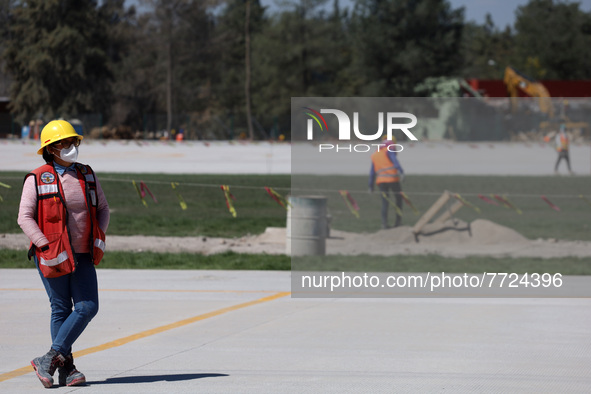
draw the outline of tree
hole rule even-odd
[[[254,138],[252,114],[252,95],[254,80],[258,71],[253,63],[256,55],[253,51],[254,41],[266,25],[265,8],[261,6],[259,0],[230,0],[219,17],[216,31],[215,40],[219,56],[219,65],[215,90],[216,97],[220,106],[224,108],[233,117],[244,114],[246,126],[250,139]]]
[[[111,97],[110,81],[112,76],[108,66],[106,28],[105,21],[99,17],[96,1],[56,0],[33,0],[20,3],[15,7],[5,54],[7,69],[14,79],[11,89],[11,110],[21,122],[36,114],[42,114],[47,117],[69,116],[84,112],[97,112],[108,113]]]
[[[173,1],[163,0],[146,1],[153,6],[153,20],[155,33],[152,37],[159,45],[161,52],[160,54],[164,60],[165,76],[166,76],[164,84],[165,88],[165,104],[167,116],[166,125],[166,130],[170,131],[172,128],[172,122],[173,112],[172,108],[173,94],[173,46],[175,39],[174,37],[177,30],[177,26],[181,23],[183,14],[191,7],[191,2],[186,0],[175,0]]]
[[[489,79],[502,79],[504,70],[507,65],[515,64],[515,38],[510,27],[506,27],[502,32],[496,27],[490,15],[487,13],[485,22],[482,26],[472,22],[467,23],[464,27],[462,46],[463,67],[462,76],[466,78]]]
[[[113,95],[110,113],[111,115],[108,120],[109,124],[119,125],[123,124],[132,126],[136,129],[141,128],[141,111],[150,107],[150,100],[146,100],[141,88],[145,81],[137,82],[142,77],[138,66],[141,62],[140,50],[134,50],[141,42],[141,30],[134,7],[125,8],[125,0],[103,0],[99,9],[100,18],[107,22],[107,54],[109,61],[109,67],[113,74],[112,87]]]
[[[122,63],[122,68],[118,74],[118,96],[127,109],[129,121],[153,130],[164,128],[170,130],[182,127],[188,118],[177,116],[203,110],[211,100],[209,85],[217,69],[211,66],[215,60],[212,47],[213,21],[209,8],[219,4],[218,0],[205,1],[201,0],[146,0],[142,2],[147,11],[138,16],[130,35],[131,40]],[[146,116],[166,112],[165,125],[154,122],[147,123],[152,117]]]
[[[535,79],[563,79],[567,80],[591,78],[591,55],[588,50],[591,43],[591,16],[587,13],[581,11],[579,3],[572,3],[550,0],[530,0],[526,5],[517,7],[515,28],[516,32],[515,41],[519,58],[516,67]]]
[[[364,76],[356,94],[371,96],[412,96],[414,87],[421,81],[428,77],[458,75],[462,63],[461,50],[461,43],[463,24],[463,8],[452,9],[448,1],[444,0],[357,0],[352,18],[355,41],[354,47],[356,63],[355,68],[357,73]]]
[[[348,14],[340,10],[338,1],[334,1],[331,13],[325,10],[326,1],[315,1],[306,0],[288,4],[286,10],[272,16],[269,23],[253,42],[253,63],[256,71],[253,83],[253,110],[262,123],[272,126],[277,125],[287,132],[290,127],[290,97],[317,96],[329,96],[350,95],[350,78],[356,78],[347,72],[352,55],[348,27]]]
[[[210,90],[211,82],[217,71],[216,49],[213,40],[215,24],[215,18],[203,1],[193,1],[192,6],[185,10],[182,16],[182,20],[177,27],[174,42],[174,60],[175,97],[176,108],[182,112],[202,111],[208,107],[212,98]]]
[[[0,0],[0,96],[8,96],[9,86],[11,82],[10,76],[4,72],[5,70],[5,61],[3,60],[2,55],[5,49],[5,43],[10,39],[10,30],[9,28],[12,17],[13,8],[15,7],[15,0]]]

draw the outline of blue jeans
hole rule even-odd
[[[50,301],[51,307],[51,318],[50,325],[52,341],[52,348],[64,355],[71,354],[72,346],[98,311],[98,287],[96,271],[89,254],[75,254],[78,262],[75,272],[55,278],[45,278],[38,270]]]

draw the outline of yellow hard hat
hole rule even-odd
[[[75,137],[81,140],[84,138],[76,132],[73,127],[70,123],[64,120],[55,120],[50,122],[42,129],[40,137],[41,145],[40,149],[36,153],[40,155],[43,154],[44,147],[61,140],[72,137]]]

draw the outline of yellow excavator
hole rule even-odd
[[[541,112],[547,115],[548,120],[540,122],[540,131],[547,132],[556,129],[558,123],[564,123],[567,130],[571,130],[580,129],[582,133],[589,134],[590,128],[588,122],[572,122],[563,114],[558,117],[561,119],[554,119],[555,115],[552,99],[549,92],[543,84],[528,77],[513,68],[509,66],[505,68],[504,80],[511,102],[512,111],[516,112],[518,105],[519,90],[531,97],[538,98],[538,104]],[[566,101],[562,101],[562,105],[565,105]]]
[[[531,97],[537,97],[539,106],[542,113],[546,114],[550,119],[554,117],[554,109],[549,92],[544,85],[526,76],[510,66],[505,68],[504,81],[511,100],[511,104],[513,112],[515,112],[518,105],[519,89]]]

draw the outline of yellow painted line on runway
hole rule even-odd
[[[223,314],[266,302],[275,300],[284,297],[289,296],[291,292],[281,292],[261,298],[251,301],[223,308],[210,312],[148,330],[96,346],[73,353],[75,358],[121,346],[134,341],[177,328]],[[26,366],[0,375],[0,382],[2,382],[34,371],[32,366]]]
[[[180,327],[213,317],[254,305],[270,301],[290,295],[290,292],[281,292],[270,296],[224,308],[169,324],[135,334],[113,341],[94,347],[82,350],[74,353],[75,358],[116,347],[121,346],[130,342]]]
[[[29,366],[17,369],[0,375],[0,382],[11,379],[16,377],[21,376],[34,371],[32,366],[30,364]]]

